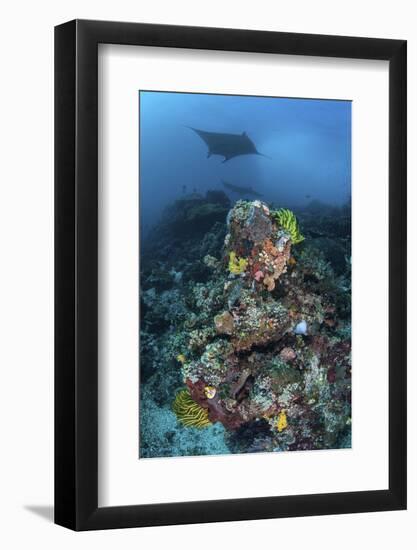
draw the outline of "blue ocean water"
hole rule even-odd
[[[141,91],[139,95],[140,115],[140,160],[141,224],[144,231],[159,220],[163,208],[184,193],[197,192],[203,194],[209,189],[223,189],[222,180],[235,185],[256,189],[265,201],[291,207],[303,206],[316,199],[331,205],[341,205],[350,199],[351,163],[351,102],[347,101],[180,93]],[[189,127],[215,132],[236,133],[246,132],[259,151],[268,157],[252,155],[239,156],[224,163],[221,156],[207,157],[207,146]],[[232,200],[242,198],[228,192]]]

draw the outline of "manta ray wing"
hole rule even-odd
[[[223,180],[221,180],[224,187],[229,190],[242,196],[251,196],[260,197],[263,195],[262,194],[258,192],[251,187],[247,187],[235,185]]]

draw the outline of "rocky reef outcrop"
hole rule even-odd
[[[189,208],[204,222],[203,238],[197,230],[192,237],[185,229],[187,215],[178,207],[171,219],[171,242],[168,238],[164,245],[173,248],[168,260],[161,252],[155,254],[142,273],[141,344],[143,395],[142,417],[146,428],[142,442],[142,456],[162,456],[152,446],[151,422],[146,406],[155,414],[158,406],[167,414],[177,414],[176,430],[206,433],[213,426],[220,426],[219,452],[224,453],[225,445],[231,453],[337,448],[350,446],[351,398],[350,322],[350,271],[349,250],[346,245],[346,267],[337,275],[328,258],[308,236],[310,227],[302,225],[303,237],[295,214],[289,210],[273,210],[262,201],[238,201],[233,208],[227,208],[225,198],[207,193],[205,200]],[[204,454],[200,447],[198,453],[192,448],[176,452],[171,449],[172,454]],[[180,246],[173,244],[177,234],[186,236]],[[213,214],[208,231],[206,215],[209,211]],[[334,245],[344,249],[343,235]],[[211,439],[209,453],[215,453],[216,446]],[[212,213],[223,210],[223,221]],[[161,285],[156,283],[161,273]]]

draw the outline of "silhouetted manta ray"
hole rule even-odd
[[[229,190],[242,196],[246,196],[251,195],[257,197],[261,197],[262,195],[251,187],[247,187],[235,185],[222,180],[222,183],[225,188]]]
[[[205,131],[191,127],[188,127],[192,130],[205,142],[208,147],[207,159],[212,155],[219,155],[224,157],[223,163],[237,156],[251,154],[266,156],[258,152],[254,144],[245,131],[241,134],[224,133],[220,133]]]

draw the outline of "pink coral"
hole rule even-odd
[[[261,279],[264,278],[264,273],[260,270],[259,270],[255,273],[254,277],[257,282],[260,282]]]
[[[284,347],[281,351],[280,353],[280,357],[285,361],[291,361],[295,359],[296,357],[296,353],[292,348],[288,347]]]

